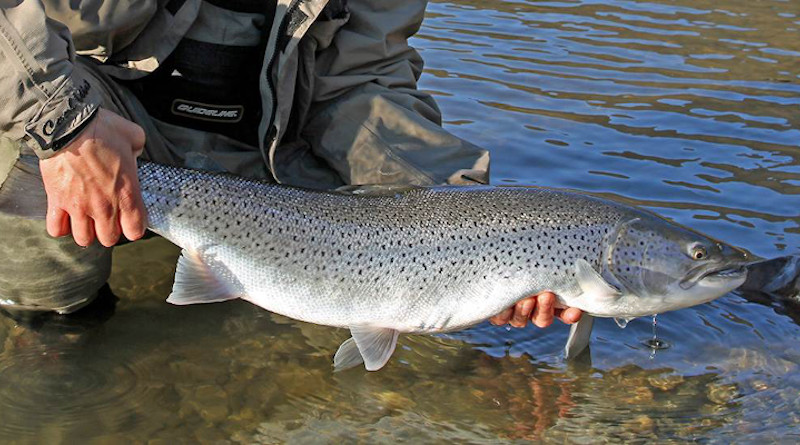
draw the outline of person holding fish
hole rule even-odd
[[[489,153],[441,129],[441,115],[433,98],[415,87],[422,70],[422,58],[407,42],[422,22],[427,1],[174,0],[158,1],[85,2],[0,0],[0,136],[0,259],[0,308],[70,313],[88,304],[110,274],[111,249],[122,237],[135,241],[143,236],[148,221],[138,186],[136,157],[160,163],[216,171],[309,188],[325,189],[364,184],[488,184]],[[567,323],[577,322],[582,312],[574,308],[555,309],[556,296],[548,292],[524,299],[491,319],[493,323],[524,327],[530,319],[539,327],[547,327],[556,317]],[[31,216],[46,213],[46,221]]]

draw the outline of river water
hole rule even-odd
[[[241,302],[177,308],[163,302],[170,290],[177,249],[159,238],[117,248],[110,292],[83,316],[48,318],[29,325],[0,320],[0,441],[26,443],[200,442],[205,443],[420,443],[454,441],[461,443],[647,441],[800,441],[800,311],[791,304],[730,294],[710,304],[658,316],[658,336],[671,347],[654,352],[642,343],[652,336],[652,320],[635,320],[623,331],[610,320],[598,320],[589,357],[567,364],[560,355],[569,328],[558,323],[549,328],[512,330],[487,324],[446,336],[403,336],[389,366],[374,374],[358,369],[332,374],[331,355],[348,335],[347,331],[295,322]],[[466,1],[432,2],[423,28],[413,41],[428,62],[420,86],[436,94],[451,132],[492,150],[494,183],[576,188],[633,203],[767,258],[800,252],[800,2],[772,0],[526,2]]]

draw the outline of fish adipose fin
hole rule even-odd
[[[579,321],[571,325],[570,332],[565,348],[565,359],[573,359],[582,353],[590,343],[591,335],[594,321],[594,317],[588,314],[584,313]]]
[[[585,260],[581,258],[575,262],[575,268],[576,278],[584,294],[596,298],[606,300],[612,300],[621,296],[620,290],[610,284]]]
[[[357,365],[363,362],[367,371],[376,371],[382,368],[388,361],[395,349],[399,332],[395,329],[367,327],[350,327],[352,337],[343,343],[334,356],[334,365],[335,371],[340,371]]]
[[[179,258],[172,292],[166,301],[172,304],[183,305],[218,302],[240,298],[231,288],[218,278],[214,271],[204,261],[199,252],[191,250],[183,249]]]

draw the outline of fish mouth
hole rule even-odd
[[[739,265],[737,266],[730,266],[715,270],[710,271],[702,276],[701,275],[700,280],[706,279],[708,278],[728,280],[741,278],[746,276],[747,272],[747,268],[743,265]]]
[[[690,274],[680,282],[680,287],[684,289],[688,289],[700,282],[705,280],[711,282],[727,282],[746,278],[747,272],[746,265],[728,265],[720,267],[708,269],[704,271],[696,271]]]

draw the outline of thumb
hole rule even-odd
[[[122,133],[129,143],[134,156],[138,157],[143,152],[146,140],[145,132],[141,126],[129,120],[124,117],[112,112],[105,113],[110,117],[110,124],[117,129],[118,133]],[[106,111],[101,109],[101,112]]]
[[[135,157],[139,157],[143,153],[146,140],[146,136],[143,128],[139,125],[133,122],[129,122],[129,134],[131,135],[131,139],[132,149]]]

